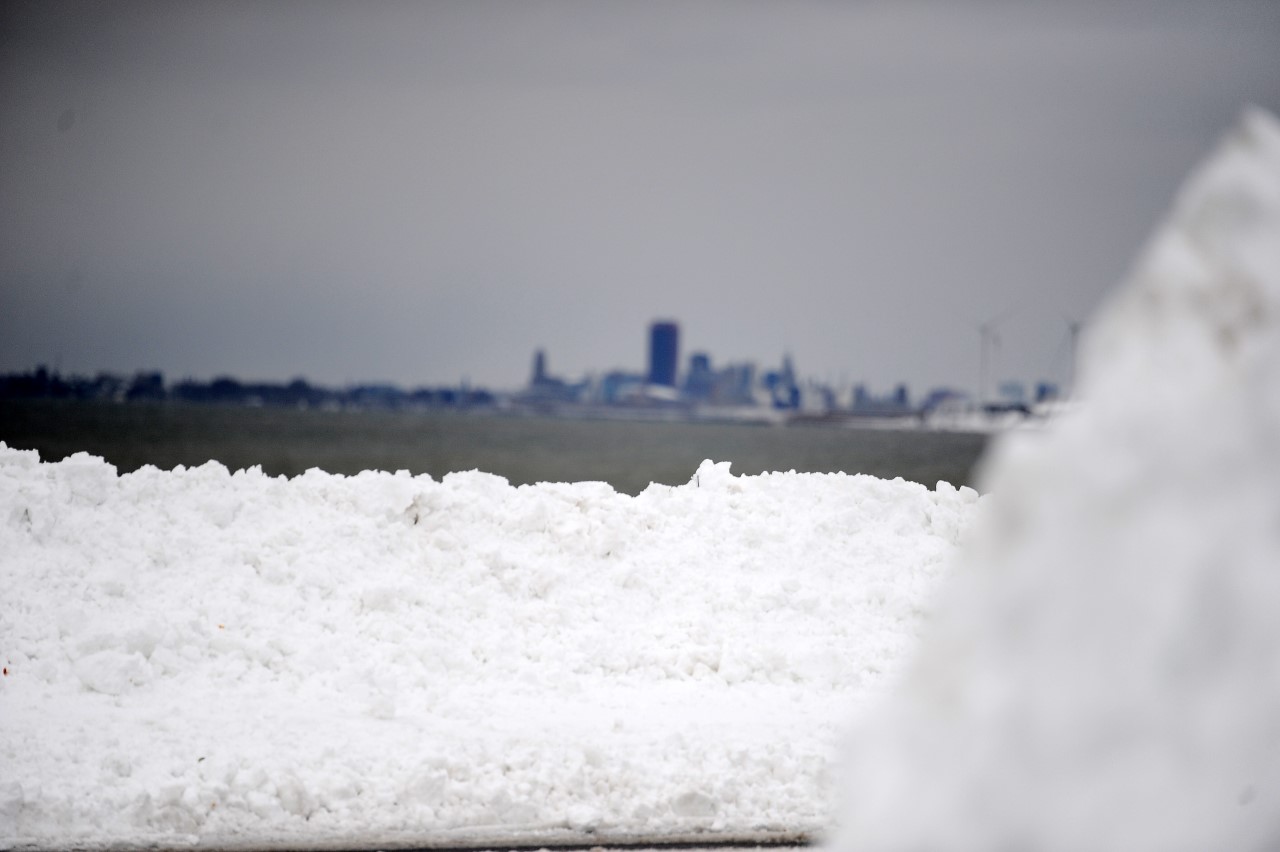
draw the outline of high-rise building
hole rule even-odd
[[[678,343],[679,331],[676,322],[654,322],[650,328],[649,369],[648,380],[650,384],[675,387],[678,362]]]
[[[684,381],[683,391],[686,397],[692,400],[704,401],[710,398],[714,383],[714,374],[712,370],[710,356],[702,352],[696,352],[690,356],[688,369]]]
[[[538,349],[535,353],[533,364],[533,373],[530,384],[535,387],[545,382],[547,378],[546,367],[546,358],[544,350]]]

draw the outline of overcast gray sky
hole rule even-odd
[[[681,351],[774,365],[789,351],[800,375],[889,386],[977,385],[980,321],[1004,314],[997,377],[1061,379],[1066,369],[1066,322],[1086,317],[1128,266],[1186,173],[1249,101],[1280,112],[1280,2],[1175,2],[638,2],[274,3],[6,3],[0,6],[0,371],[55,365],[65,372],[163,370],[168,377],[308,378],[321,383],[384,380],[411,386],[469,381],[504,389],[524,384],[535,347],[546,347],[552,372],[566,376],[644,365],[647,323],[670,317],[682,324]]]

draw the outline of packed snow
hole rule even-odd
[[[1006,436],[986,463],[985,485],[993,492],[966,553],[900,693],[873,713],[853,740],[838,850],[1061,850],[1189,852],[1280,849],[1280,124],[1271,115],[1251,109],[1189,181],[1125,286],[1104,307],[1085,342],[1082,403],[1050,431]]]
[[[980,501],[973,490],[842,475],[784,474],[733,476],[728,463],[704,463],[684,487],[653,485],[634,498],[593,482],[512,487],[500,477],[474,472],[432,477],[370,472],[347,478],[314,470],[291,480],[219,466],[125,474],[83,453],[52,465],[0,444],[0,658],[0,847],[107,847],[112,845],[349,847],[682,837],[788,838],[816,831],[831,818],[830,763],[850,714],[880,691],[917,643],[922,620]]]

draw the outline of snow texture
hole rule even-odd
[[[850,751],[848,791],[835,848],[853,850],[1062,850],[1191,852],[1280,849],[1280,124],[1270,115],[1250,109],[1188,183],[1124,287],[1106,304],[1091,329],[1082,365],[1084,402],[1052,430],[1006,436],[986,463],[984,483],[992,492],[964,561],[899,692],[865,722]]]
[[[292,480],[218,466],[124,474],[84,453],[55,464],[0,446],[0,847],[216,846],[377,846],[684,836],[754,837],[813,831],[831,819],[829,765],[852,707],[864,706],[917,643],[922,618],[980,501],[972,490],[842,475],[784,474],[733,477],[728,463],[704,463],[685,487],[653,486],[634,498],[593,482],[516,487],[479,471],[432,477],[370,472],[347,478],[314,470]]]

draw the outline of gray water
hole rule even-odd
[[[769,426],[689,422],[642,422],[529,418],[474,413],[352,412],[206,406],[186,404],[119,404],[47,401],[0,402],[0,440],[14,447],[39,450],[43,460],[57,460],[80,450],[100,455],[124,472],[149,464],[165,469],[216,460],[234,470],[258,465],[267,474],[293,476],[313,467],[349,475],[366,469],[428,473],[438,478],[452,471],[478,469],[501,475],[515,485],[544,481],[604,480],[620,491],[635,494],[652,482],[679,485],[689,481],[701,460],[730,461],[736,474],[782,471],[863,473],[885,478],[899,477],[932,486],[938,481],[971,485],[972,470],[987,440],[981,435],[818,426]]]

